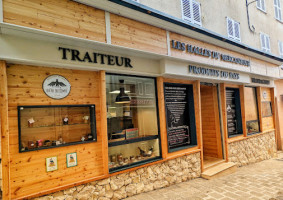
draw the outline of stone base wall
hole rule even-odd
[[[38,200],[71,200],[75,199],[82,200],[116,200],[128,197],[141,193],[146,192],[165,187],[199,177],[201,173],[201,164],[200,153],[196,153],[174,159],[158,164],[138,169],[134,171],[113,176],[104,180],[96,181],[86,184],[71,188],[42,197],[36,198]]]
[[[237,166],[242,166],[257,162],[264,160],[269,159],[275,156],[276,156],[276,149],[275,134],[274,130],[269,132],[256,136],[248,138],[247,139],[230,143],[228,147],[229,161],[237,164]]]

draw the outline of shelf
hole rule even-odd
[[[39,148],[30,149],[26,150],[20,150],[19,153],[29,152],[32,151],[36,151],[46,149],[55,148],[69,146],[71,145],[84,144],[95,142],[97,142],[96,139],[95,140],[91,140],[83,141],[74,142],[63,144],[58,145],[54,146],[49,146],[47,147],[43,146]]]
[[[83,125],[88,124],[89,126],[89,123],[75,123],[73,124],[69,124],[63,125],[65,124],[57,125],[50,125],[42,126],[28,127],[24,127],[24,129],[40,128],[51,127],[59,127],[68,126],[79,125]]]
[[[108,147],[112,147],[122,145],[134,143],[142,141],[146,141],[160,138],[157,136],[159,135],[153,135],[149,136],[143,136],[136,138],[125,140],[113,142],[108,143]]]

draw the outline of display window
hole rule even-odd
[[[166,118],[167,130],[168,148],[168,152],[172,152],[188,148],[197,145],[197,141],[196,134],[194,102],[193,91],[193,85],[184,84],[168,83],[164,83],[164,92],[165,102]]]
[[[259,127],[259,117],[258,112],[257,95],[256,88],[252,87],[246,87],[244,88],[245,104],[245,110],[246,126],[247,134],[252,134],[260,132]]]
[[[58,105],[54,106],[18,106],[19,128],[19,151],[22,152],[45,149],[81,143],[93,142],[96,141],[96,130],[95,109],[95,105]]]
[[[228,137],[232,137],[237,136],[243,134],[242,125],[241,109],[240,98],[240,93],[238,88],[226,88],[226,105],[227,119],[227,123]]]
[[[158,122],[157,99],[156,98],[156,83],[154,78],[150,78],[111,74],[107,74],[106,79],[107,116],[108,143],[109,149],[109,171],[112,172],[118,171],[148,162],[161,158],[159,133]]]

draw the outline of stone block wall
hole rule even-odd
[[[229,160],[231,162],[232,162],[236,163],[238,167],[261,161],[264,160],[269,159],[275,156],[276,156],[276,150],[275,133],[274,131],[270,131],[260,135],[251,137],[244,140],[234,142],[229,144],[228,148]]]
[[[201,166],[200,153],[196,153],[174,159],[161,163],[138,169],[134,171],[116,175],[106,179],[97,181],[71,188],[35,199],[38,200],[72,200],[76,199],[81,200],[116,200],[128,197],[141,193],[146,192],[165,187],[199,177],[201,173]]]

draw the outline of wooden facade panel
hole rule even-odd
[[[32,194],[36,194],[49,188],[54,188],[94,178],[105,174],[103,163],[104,163],[102,149],[101,117],[100,86],[100,77],[99,72],[94,72],[73,70],[15,65],[10,65],[7,70],[8,78],[9,114],[9,123],[10,135],[9,133],[11,159],[10,163],[11,185],[11,198],[14,199]],[[18,127],[17,123],[18,119],[17,110],[17,105],[64,105],[67,104],[96,104],[97,142],[89,143],[29,152],[19,153]],[[42,89],[42,81],[51,74],[58,74],[63,76],[68,79],[72,87],[69,96],[60,100],[55,100],[50,98],[45,95]],[[46,172],[45,158],[53,156],[58,156],[58,170],[53,172]],[[66,153],[77,152],[78,166],[70,168],[66,167]],[[27,90],[25,84],[26,80],[32,87]]]
[[[112,44],[127,47],[160,54],[167,55],[167,48],[166,31],[162,29],[149,25],[129,19],[113,14],[110,15],[111,21],[111,40]]]
[[[73,1],[63,0],[58,1],[54,0],[4,0],[3,2],[4,18],[4,22],[48,31],[61,34],[93,40],[102,42],[106,42],[105,21],[105,12],[101,10],[78,3]]]

